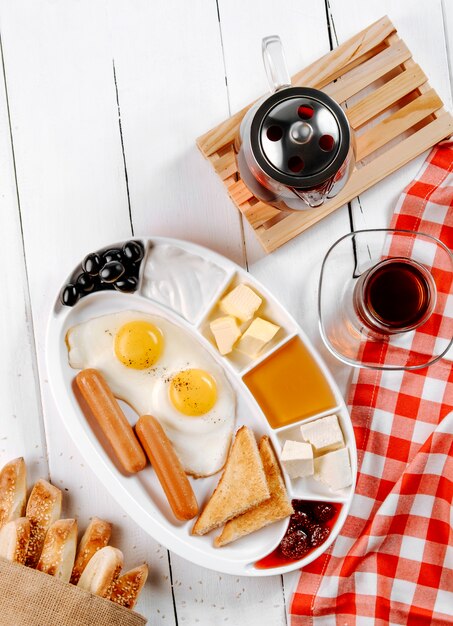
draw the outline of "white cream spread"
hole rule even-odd
[[[211,262],[197,255],[188,252],[176,246],[163,244],[159,244],[151,247],[145,262],[142,285],[142,295],[166,306],[181,315],[190,322],[195,322],[201,312],[209,303],[226,276],[225,270]]]

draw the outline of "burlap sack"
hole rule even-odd
[[[0,558],[0,626],[144,626],[148,621],[137,613],[80,589],[73,585],[62,582],[46,574]]]

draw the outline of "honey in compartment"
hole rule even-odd
[[[336,404],[335,396],[326,378],[310,352],[299,337],[295,337],[268,357],[244,376],[243,380],[258,403],[272,428],[279,428],[334,408]]]

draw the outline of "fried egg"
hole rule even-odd
[[[162,317],[134,311],[122,311],[88,320],[69,329],[66,338],[69,354],[69,364],[76,369],[94,368],[102,373],[115,396],[129,404],[140,416],[150,414],[158,419],[172,443],[187,473],[197,476],[208,476],[220,470],[225,462],[234,428],[236,401],[234,392],[222,369],[202,345],[189,332]]]

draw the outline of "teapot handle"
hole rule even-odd
[[[262,52],[265,69],[271,91],[274,92],[282,88],[291,86],[291,79],[289,75],[283,49],[281,40],[278,35],[274,35],[263,38],[262,43]]]

